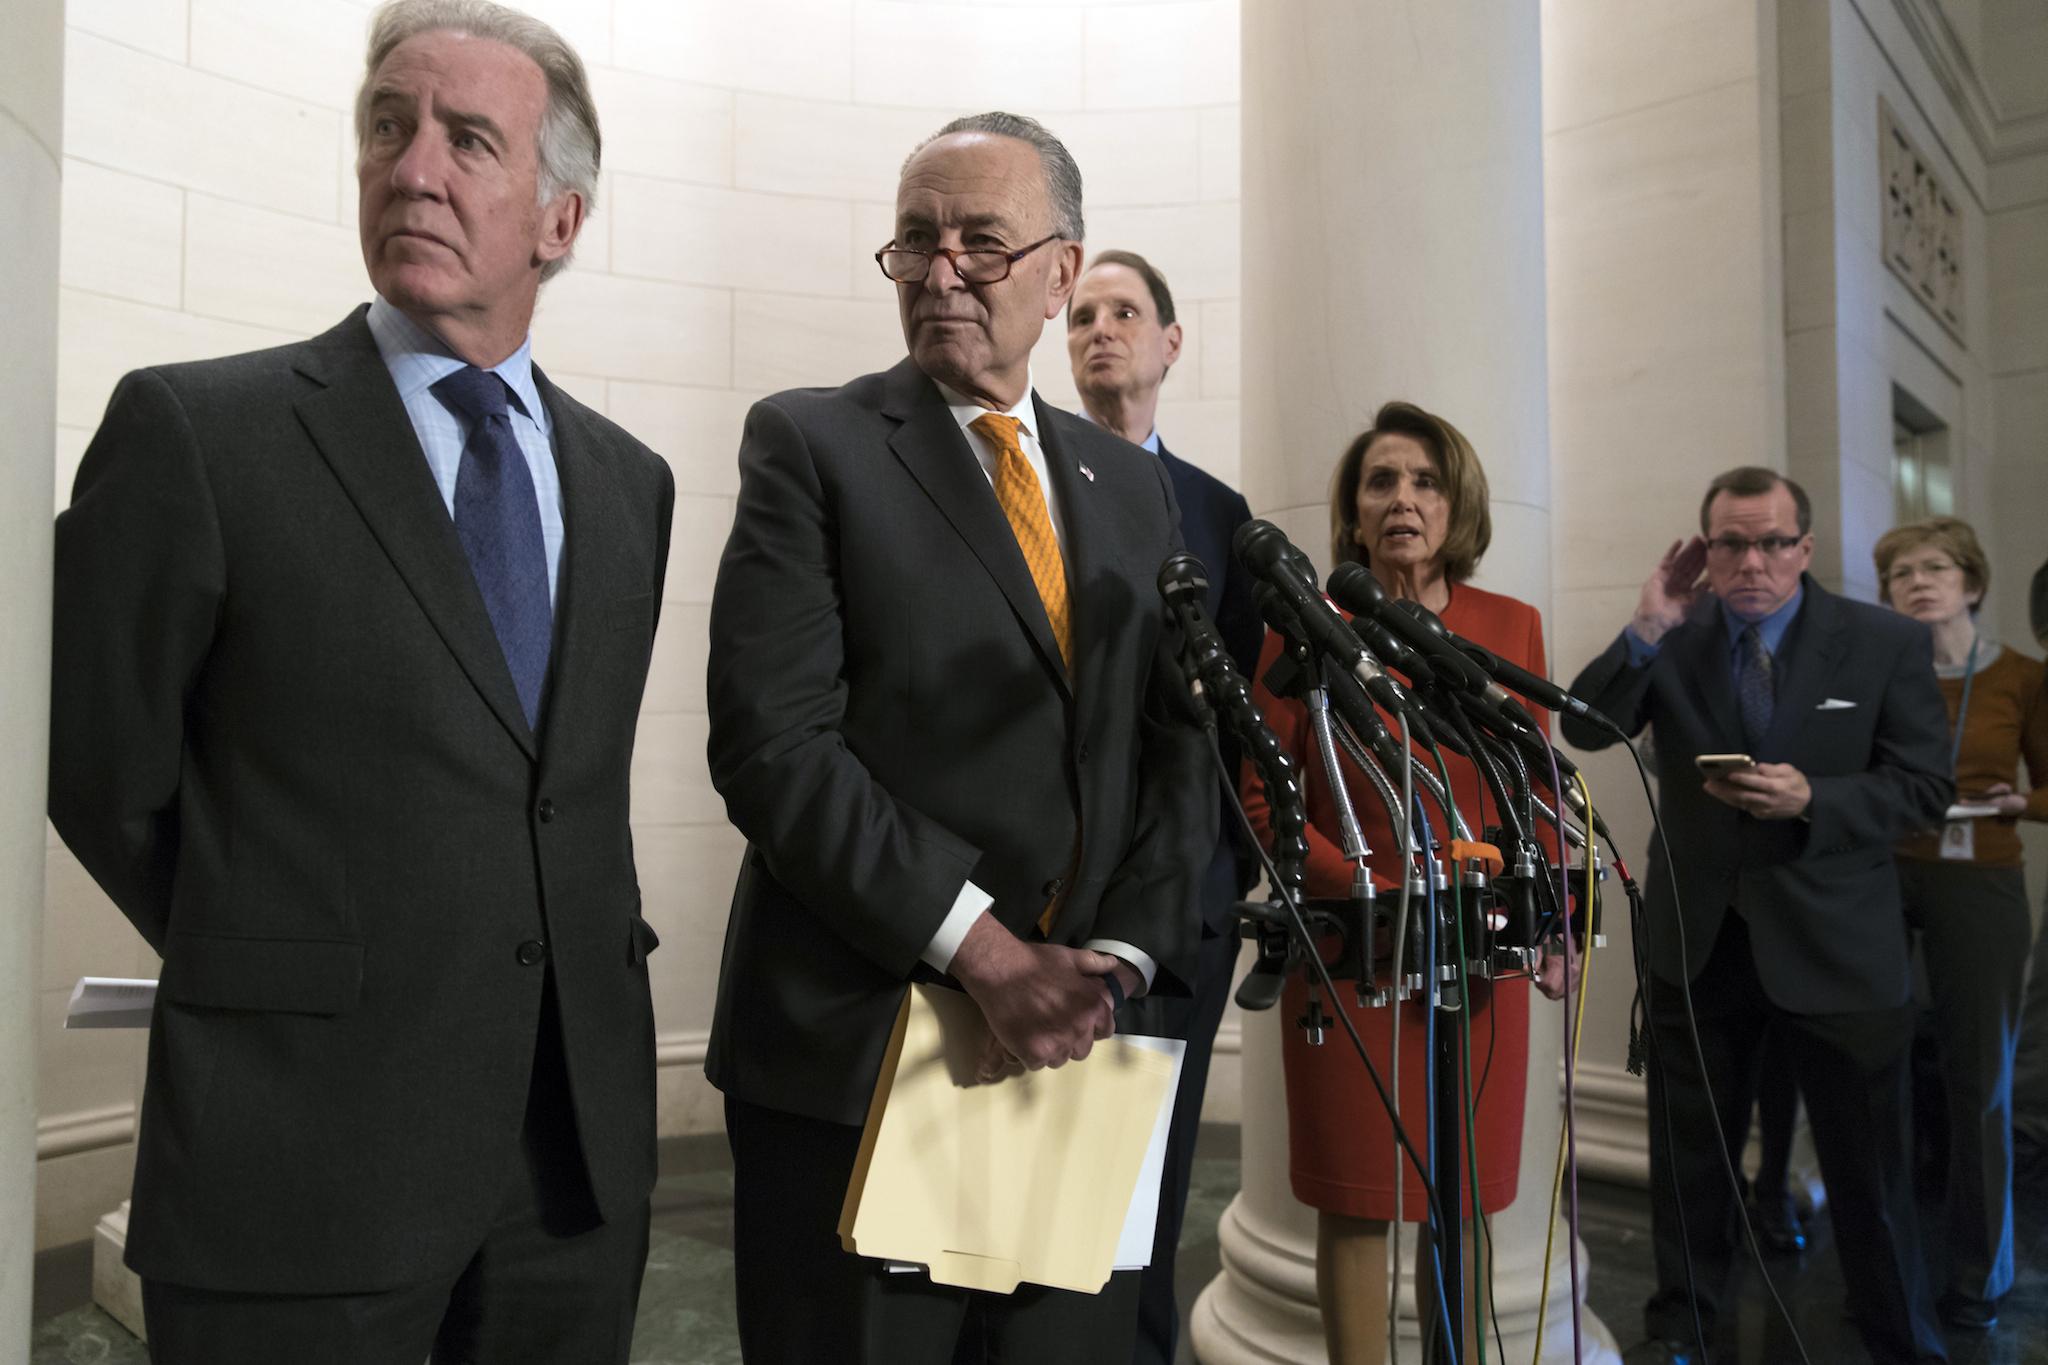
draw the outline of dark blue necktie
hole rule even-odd
[[[1759,746],[1769,730],[1773,715],[1775,695],[1774,660],[1763,644],[1758,627],[1753,624],[1746,628],[1740,638],[1741,652],[1738,693],[1740,709],[1746,738],[1752,751]]]
[[[470,365],[433,384],[433,392],[469,420],[469,435],[462,451],[454,499],[454,523],[502,650],[529,726],[537,730],[553,630],[547,561],[535,487],[525,459],[509,424],[507,387],[499,376]]]

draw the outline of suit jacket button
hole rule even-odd
[[[517,962],[525,966],[532,966],[541,962],[546,954],[545,944],[537,940],[529,940],[519,944],[516,953]]]
[[[551,822],[555,814],[555,806],[551,799],[543,797],[538,804],[537,814],[540,821],[544,823]]]
[[[1049,900],[1059,895],[1063,889],[1064,884],[1061,878],[1055,877],[1045,882],[1041,889],[1042,895]]]
[[[1087,763],[1089,756],[1089,750],[1087,745],[1084,743],[1079,746],[1077,753],[1077,764],[1084,765]]]

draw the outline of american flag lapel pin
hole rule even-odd
[[[1091,468],[1084,463],[1080,463],[1078,466],[1080,472],[1091,484],[1094,480],[1095,476]]]

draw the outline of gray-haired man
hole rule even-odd
[[[1124,996],[1186,993],[1198,926],[1191,885],[1213,844],[1214,808],[1200,733],[1170,712],[1179,683],[1154,578],[1180,540],[1171,483],[1155,458],[1033,394],[1031,347],[1073,290],[1081,259],[1080,178],[1063,146],[1035,121],[991,113],[951,124],[910,156],[897,185],[894,237],[876,256],[897,290],[908,357],[887,373],[764,399],[749,415],[740,453],[741,489],[711,608],[710,773],[749,845],[734,895],[706,1073],[723,1091],[735,1169],[736,1278],[742,1347],[749,1365],[945,1365],[959,1344],[971,1358],[1129,1365],[1135,1321],[1135,1275],[1117,1274],[1097,1296],[1032,1286],[1004,1296],[952,1288],[843,1251],[835,1230],[882,1056],[911,980],[945,972],[967,992],[988,1022],[987,1072],[1085,1057]]]
[[[628,763],[666,562],[674,483],[659,457],[551,385],[529,358],[528,328],[541,280],[566,262],[591,203],[600,143],[580,61],[545,25],[481,0],[400,0],[376,15],[358,116],[361,243],[377,299],[319,338],[266,352],[135,372],[119,385],[57,529],[51,818],[84,865],[164,958],[142,1115],[128,1261],[141,1274],[153,1358],[161,1362],[552,1362],[586,1365],[628,1358],[654,1172],[652,1018],[628,821]]]

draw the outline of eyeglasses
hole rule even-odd
[[[1789,552],[1803,542],[1804,536],[1786,536],[1773,534],[1752,539],[1734,535],[1725,535],[1706,541],[1709,557],[1722,561],[1733,562],[1743,560],[1753,548],[1761,551],[1767,560]]]
[[[1936,578],[1948,573],[1959,571],[1960,566],[1946,561],[1935,561],[1924,563],[1904,563],[1895,565],[1885,576],[1886,583],[1900,583],[1918,577]]]
[[[926,250],[896,247],[893,243],[876,252],[875,258],[886,278],[898,283],[919,283],[928,277],[934,257],[944,256],[963,281],[970,284],[991,284],[1007,279],[1015,263],[1042,246],[1059,239],[1058,234],[1052,234],[1016,251],[982,250],[958,251],[942,247]]]

